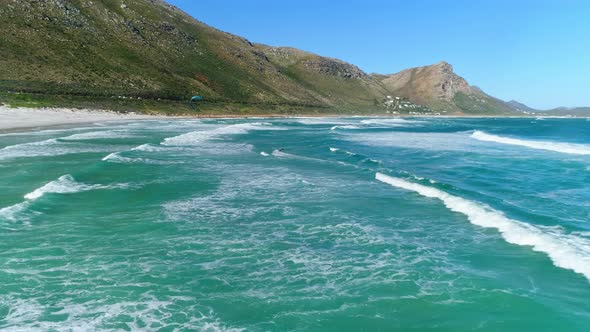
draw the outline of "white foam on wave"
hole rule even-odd
[[[66,193],[74,193],[99,189],[124,189],[129,187],[129,185],[124,183],[108,185],[92,184],[88,184],[77,182],[71,175],[67,174],[60,177],[56,180],[52,181],[37,189],[25,195],[24,198],[28,200],[35,200],[48,193],[57,193],[61,194]]]
[[[376,118],[378,119],[373,119],[361,120],[362,125],[363,124],[374,125],[382,125],[394,127],[406,127],[409,125],[424,123],[424,121],[413,120],[409,120],[398,118]]]
[[[270,155],[268,153],[263,151],[264,152],[260,152],[261,157],[262,156],[266,156],[265,157]]]
[[[113,152],[115,153],[112,153],[102,158],[101,160],[104,161],[112,160],[117,158],[120,157],[118,153],[117,152]]]
[[[6,159],[32,157],[54,156],[72,154],[72,153],[95,152],[104,151],[105,147],[87,144],[83,146],[77,143],[65,141],[61,142],[56,138],[52,138],[46,140],[33,142],[23,143],[7,146],[1,149],[0,150],[0,160]]]
[[[164,149],[161,147],[155,146],[151,144],[147,143],[149,144],[144,144],[131,149],[133,151],[156,152],[161,151]]]
[[[244,123],[228,125],[229,126],[217,127],[212,129],[198,130],[165,139],[161,144],[168,146],[180,146],[193,145],[224,135],[228,135],[245,134],[252,130],[285,130],[284,128],[276,127],[272,127],[272,124],[268,123],[262,123],[258,122],[256,123]]]
[[[546,141],[525,140],[489,134],[481,131],[476,131],[470,136],[473,138],[480,141],[494,142],[496,143],[520,146],[534,149],[545,150],[561,153],[583,155],[590,155],[590,146],[582,144],[565,143]]]
[[[145,158],[138,158],[126,157],[121,155],[122,152],[113,152],[102,158],[102,161],[110,162],[114,163],[131,164],[143,163],[146,164],[165,164],[178,163],[176,162],[166,162]],[[153,152],[157,152],[164,151],[166,147],[155,146],[151,144],[147,143],[147,144],[140,145],[127,151]]]
[[[277,157],[290,158],[297,158],[297,156],[283,152],[279,150],[273,150],[272,155]]]
[[[352,121],[350,119],[340,118],[335,118],[315,117],[295,117],[296,121],[301,124],[308,125],[344,125],[351,124]]]
[[[344,150],[342,150],[342,152],[343,152],[348,155],[351,156],[355,156],[359,154],[356,154],[356,153]],[[331,147],[329,148],[331,152],[336,152],[341,151],[340,149],[336,148],[333,148]]]
[[[335,131],[333,130],[342,129],[361,129],[361,127],[354,125],[338,125],[336,126],[332,126],[330,130]]]
[[[280,150],[273,150],[272,155],[279,158],[292,159],[296,159],[312,161],[325,163],[329,162],[329,161],[317,158],[314,158],[302,156],[286,153]]]
[[[19,221],[27,222],[31,214],[32,213],[25,214],[32,201],[36,200],[48,193],[73,193],[98,189],[125,189],[130,187],[129,184],[124,183],[107,185],[93,184],[88,184],[76,182],[72,176],[68,174],[46,184],[25,195],[24,197],[26,201],[0,209],[0,220],[6,220],[14,222]],[[34,215],[37,212],[33,212]]]
[[[454,133],[414,132],[390,132],[347,132],[343,137],[343,139],[359,143],[370,146],[391,147],[395,147],[413,149],[420,149],[434,151],[482,151],[480,143],[470,138],[463,132]]]
[[[498,230],[506,241],[513,244],[524,246],[531,246],[533,250],[547,254],[556,267],[572,270],[583,275],[590,281],[590,239],[580,237],[573,234],[568,234],[559,228],[536,226],[508,218],[502,213],[482,204],[449,194],[438,189],[406,181],[402,179],[391,177],[381,173],[376,173],[376,179],[395,187],[413,191],[423,196],[440,200],[452,211],[464,214],[472,224],[487,228],[494,228]]]
[[[59,153],[53,153],[52,149],[47,149],[44,147],[54,146],[52,145],[57,145],[60,143],[55,139],[48,139],[46,140],[19,144],[7,146],[1,149],[0,150],[0,159],[31,156],[38,155],[48,155],[61,154]]]
[[[19,220],[18,216],[28,208],[29,202],[22,202],[17,204],[0,209],[0,219],[8,220],[13,222]]]
[[[62,140],[82,140],[103,139],[112,139],[127,138],[136,137],[127,132],[119,130],[109,130],[107,131],[94,131],[82,133],[75,134],[65,137],[59,138]]]
[[[158,161],[145,158],[133,158],[122,156],[119,152],[115,152],[108,155],[103,158],[102,157],[102,161],[110,162],[112,163],[131,164],[135,164],[139,163],[146,164],[166,164]]]

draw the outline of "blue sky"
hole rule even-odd
[[[245,37],[251,41],[277,46],[290,46],[351,62],[367,72],[393,73],[407,68],[435,63],[443,59],[452,64],[457,73],[490,94],[505,100],[515,99],[533,107],[545,109],[561,106],[590,106],[590,1],[548,0],[458,0],[454,1],[418,0],[413,1],[379,0],[324,1],[314,0],[167,0],[202,21],[219,29]]]

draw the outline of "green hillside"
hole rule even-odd
[[[195,93],[206,98],[201,108],[207,113],[241,113],[284,112],[313,113],[359,112],[382,113],[388,110],[384,104],[386,96],[400,96],[420,105],[422,93],[411,85],[389,87],[383,75],[368,75],[354,65],[291,48],[273,47],[252,43],[241,37],[220,31],[201,23],[175,7],[159,0],[101,0],[93,1],[71,0],[17,1],[4,0],[0,10],[0,100],[15,106],[61,106],[110,108],[122,111],[138,110],[175,113],[190,112],[186,101]],[[457,101],[435,98],[424,104],[434,110],[447,109],[450,101],[453,105],[465,105],[465,113],[494,112],[500,102],[492,107],[483,107],[468,97],[457,96]],[[454,106],[453,111],[462,110]]]

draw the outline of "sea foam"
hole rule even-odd
[[[583,155],[590,155],[590,146],[582,144],[565,143],[546,141],[525,140],[488,134],[482,131],[476,131],[470,136],[477,140],[512,145],[527,147],[533,149],[546,150],[561,153]]]
[[[590,239],[563,232],[562,229],[536,226],[508,218],[502,213],[482,204],[449,194],[438,189],[406,181],[402,179],[391,177],[381,173],[376,173],[376,179],[392,186],[416,192],[422,196],[439,199],[452,211],[464,214],[472,224],[487,228],[494,228],[498,230],[506,241],[513,244],[524,246],[531,246],[533,250],[547,254],[555,266],[571,270],[584,275],[590,282]]]

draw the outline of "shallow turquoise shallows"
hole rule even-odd
[[[590,122],[584,119],[364,118],[355,117],[224,120],[169,120],[105,123],[85,127],[0,135],[0,329],[56,331],[82,330],[337,331],[590,331]]]

